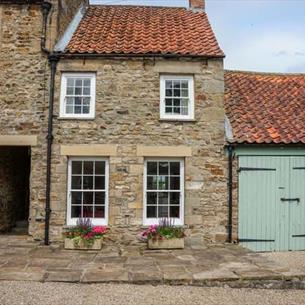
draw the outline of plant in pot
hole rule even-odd
[[[165,218],[160,220],[159,225],[153,225],[143,232],[142,235],[143,238],[147,239],[147,244],[149,249],[180,249],[184,248],[184,239],[185,235],[184,228],[180,227],[174,225],[174,220],[169,219]]]
[[[64,234],[65,238],[65,249],[70,249],[93,250],[100,250],[102,247],[102,242],[103,238],[108,231],[107,227],[103,226],[93,226],[91,220],[84,218],[79,218],[76,225],[77,226],[69,227]]]

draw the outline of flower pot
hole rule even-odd
[[[175,238],[169,239],[163,238],[165,239],[159,240],[148,239],[148,248],[151,249],[183,249],[184,247],[184,238]]]
[[[93,243],[89,245],[87,244],[82,240],[81,240],[77,243],[75,243],[75,241],[73,239],[65,238],[64,244],[64,248],[66,249],[75,250],[100,250],[102,247],[102,239],[95,239]]]

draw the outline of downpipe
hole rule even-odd
[[[229,145],[228,148],[228,243],[232,243],[232,233],[233,225],[232,227],[233,221],[233,155],[234,147],[231,145]]]
[[[55,78],[57,67],[59,61],[59,57],[51,54],[48,58],[50,64],[51,72],[50,79],[49,102],[48,123],[47,146],[47,162],[46,185],[46,194],[45,217],[45,237],[44,244],[49,246],[49,234],[50,222],[51,208],[50,204],[51,184],[51,166],[52,154],[53,132],[53,118],[54,98],[55,82]]]

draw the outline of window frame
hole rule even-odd
[[[78,72],[63,72],[61,75],[61,80],[60,101],[60,118],[75,119],[94,119],[95,117],[96,92],[96,73],[92,73],[86,72],[82,73]],[[67,80],[69,77],[78,78],[90,78],[91,80],[91,84],[90,88],[91,94],[90,93],[91,98],[90,103],[90,110],[88,114],[74,114],[66,113],[65,103],[67,86]]]
[[[195,92],[194,83],[194,76],[190,75],[160,75],[160,119],[173,120],[194,120],[195,118],[195,105],[194,96]],[[171,114],[166,114],[165,109],[166,87],[166,81],[170,81],[168,80],[179,80],[188,81],[189,89],[189,98],[188,115],[184,115],[178,114],[175,115]]]
[[[79,218],[73,218],[71,217],[72,207],[72,197],[71,193],[72,187],[72,162],[75,161],[104,161],[105,163],[105,218],[100,218],[96,219],[94,218],[90,218],[92,222],[92,224],[96,226],[101,225],[108,225],[109,198],[109,159],[107,158],[95,157],[69,157],[68,162],[68,169],[67,198],[67,217],[66,222],[68,226],[75,226]]]
[[[177,226],[183,226],[184,224],[184,216],[185,194],[185,159],[183,158],[172,158],[168,157],[170,158],[145,158],[144,162],[143,185],[143,225],[146,226],[154,225],[158,225],[161,218],[147,218],[147,163],[150,162],[179,162],[180,164],[180,217],[178,218],[171,218],[175,220],[174,224]],[[166,191],[170,193],[170,190]]]

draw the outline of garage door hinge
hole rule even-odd
[[[273,242],[276,240],[266,239],[240,239],[237,241],[242,242]]]
[[[245,171],[276,171],[276,169],[272,168],[260,168],[244,167],[240,167],[238,170],[238,172]]]

